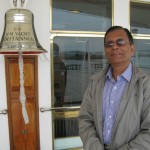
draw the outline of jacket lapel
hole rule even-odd
[[[97,104],[99,104],[95,107],[97,107],[97,116],[98,120],[97,118],[98,122],[99,132],[101,141],[103,142],[103,118],[102,105],[103,105],[102,102],[103,89],[104,85],[104,81],[106,79],[100,80],[103,81],[103,82],[98,82],[98,85],[99,83],[97,90],[98,88],[99,93],[97,99]]]
[[[97,116],[98,130],[101,142],[103,143],[103,116],[102,107],[103,103],[102,105],[102,100],[103,90],[105,82],[105,75],[108,70],[109,66],[107,66],[101,73],[93,77],[93,80],[95,80],[96,88],[96,101],[95,105],[97,105],[94,107],[98,109],[94,110],[98,112],[96,112],[97,114]]]

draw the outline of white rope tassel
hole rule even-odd
[[[29,122],[29,120],[26,108],[25,104],[26,100],[25,92],[24,87],[24,81],[23,66],[23,59],[22,54],[23,53],[19,52],[19,64],[20,78],[20,100],[22,107],[22,113],[24,120],[25,124],[28,124]]]

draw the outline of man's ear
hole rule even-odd
[[[133,56],[135,53],[135,45],[132,44],[131,47],[131,55]]]

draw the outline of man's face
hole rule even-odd
[[[128,65],[130,62],[131,58],[134,54],[135,48],[134,50],[134,45],[131,45],[129,41],[128,37],[125,31],[121,29],[116,29],[118,30],[115,30],[107,34],[105,41],[105,51],[106,57],[108,60],[108,61],[112,66],[117,65]]]

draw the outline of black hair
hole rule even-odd
[[[54,51],[58,51],[59,53],[59,48],[57,44],[55,43],[53,43],[53,49]]]
[[[133,38],[131,32],[126,28],[124,28],[120,26],[113,26],[109,28],[106,32],[104,38],[104,44],[106,39],[107,34],[115,30],[119,30],[120,29],[125,31],[128,37],[129,41],[131,45],[134,44]]]

